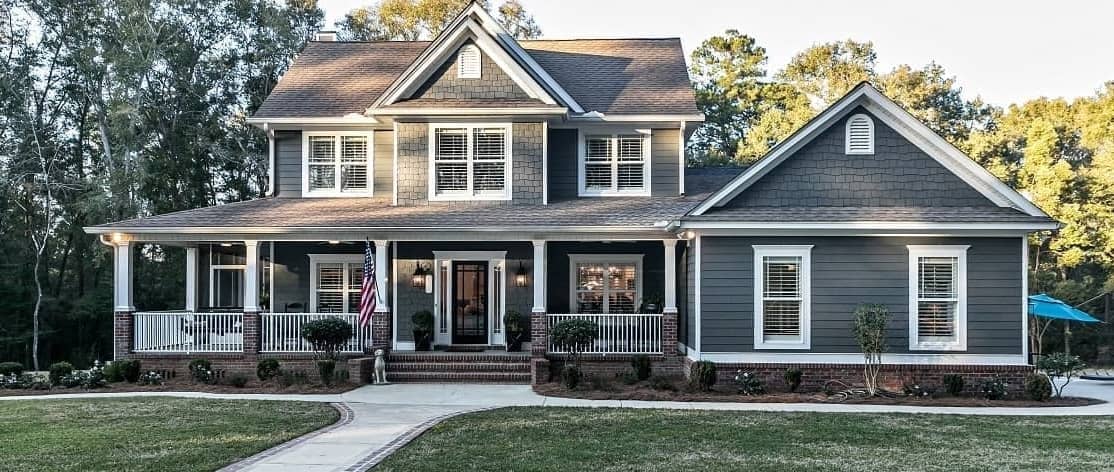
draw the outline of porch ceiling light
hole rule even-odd
[[[520,260],[519,266],[515,273],[514,282],[516,287],[526,287],[528,283],[527,272],[521,261]]]

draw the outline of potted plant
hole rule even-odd
[[[506,348],[507,352],[517,352],[521,351],[522,345],[527,331],[525,328],[526,323],[523,322],[523,315],[519,312],[514,310],[510,310],[505,313],[503,321],[506,331]]]
[[[650,293],[645,296],[642,301],[642,305],[639,310],[640,313],[655,314],[662,313],[663,300],[661,294],[654,292],[655,293]]]
[[[427,351],[431,349],[432,332],[434,320],[433,315],[429,310],[419,310],[411,317],[413,334],[415,343],[415,349],[419,351]]]

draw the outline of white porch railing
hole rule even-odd
[[[138,352],[241,352],[243,348],[243,313],[147,312],[136,312],[134,316],[134,338],[133,351]]]
[[[596,323],[598,327],[597,337],[592,346],[582,352],[586,354],[662,354],[662,314],[548,314],[548,326],[550,333],[557,324],[563,321],[575,319],[583,319]],[[552,336],[549,336],[549,353],[567,353],[565,347],[554,345]]]
[[[354,313],[262,313],[261,318],[261,352],[313,352],[312,346],[301,337],[301,329],[304,324],[310,321],[331,317],[341,318],[353,326],[353,335],[349,340],[343,351],[348,352],[363,352],[364,348],[372,345],[370,324],[366,327],[359,326],[358,314]],[[374,316],[382,316],[381,313]]]

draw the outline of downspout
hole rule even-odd
[[[263,131],[267,134],[268,142],[268,175],[267,188],[265,192],[265,196],[268,197],[274,196],[275,182],[275,177],[274,173],[275,169],[275,135],[273,130],[269,128],[269,123],[263,123]]]

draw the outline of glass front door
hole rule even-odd
[[[489,306],[488,291],[488,261],[454,261],[452,265],[453,282],[452,299],[453,326],[452,333],[452,344],[487,344]]]

